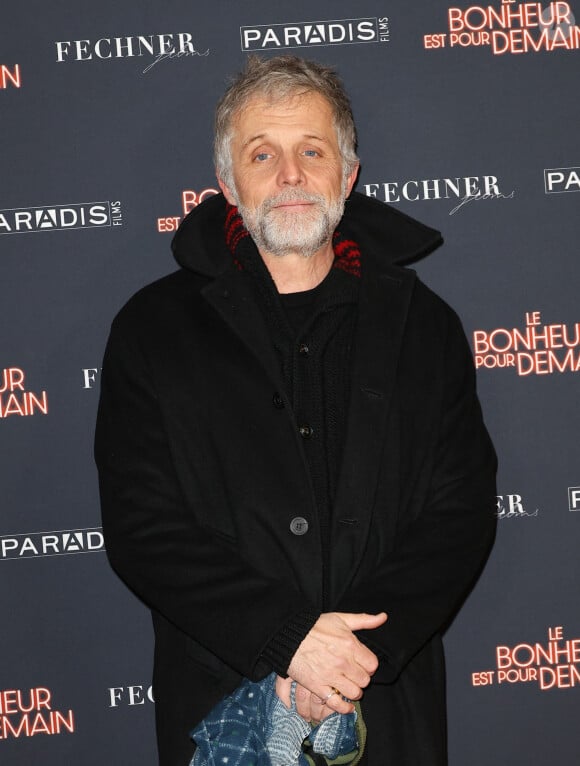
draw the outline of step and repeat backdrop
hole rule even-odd
[[[447,633],[450,766],[577,764],[580,699],[580,459],[579,146],[580,2],[493,0],[487,5],[427,0],[295,0],[291,3],[165,0],[74,2],[26,0],[3,9],[0,31],[0,437],[1,441],[0,588],[0,762],[29,766],[155,764],[154,700],[151,688],[152,634],[149,613],[109,569],[103,544],[92,446],[102,355],[112,316],[137,288],[175,269],[169,242],[182,217],[216,190],[211,157],[213,105],[249,53],[292,52],[336,66],[350,92],[358,125],[361,168],[357,189],[444,231],[445,246],[416,267],[421,277],[459,311],[472,346],[482,402],[499,457],[497,540],[487,568]]]

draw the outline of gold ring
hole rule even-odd
[[[332,696],[337,695],[342,696],[340,691],[334,687],[331,687],[331,692],[324,697],[321,702],[322,705],[326,705],[328,701]]]

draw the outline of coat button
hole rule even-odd
[[[313,430],[309,425],[305,424],[299,427],[299,432],[302,438],[305,439],[309,439],[311,438],[313,434]]]
[[[305,343],[301,343],[298,348],[299,354],[303,356],[308,356],[309,352],[309,348],[307,344]]]
[[[274,392],[272,399],[273,405],[278,409],[283,409],[284,407],[284,402],[281,396],[278,392]]]
[[[303,535],[307,533],[309,527],[308,523],[306,519],[302,517],[294,517],[290,523],[290,531],[295,535],[299,536]]]

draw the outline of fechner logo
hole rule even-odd
[[[314,21],[240,27],[241,43],[241,51],[253,51],[275,49],[370,43],[389,42],[390,36],[389,21],[388,17],[366,17],[363,18]]]

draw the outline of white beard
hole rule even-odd
[[[276,256],[282,256],[297,252],[305,258],[313,256],[321,247],[331,240],[336,227],[343,215],[346,192],[346,177],[343,181],[340,197],[329,203],[323,195],[309,194],[297,188],[289,188],[274,197],[267,198],[255,208],[250,208],[238,203],[238,209],[247,228],[258,249]],[[295,201],[302,201],[313,203],[307,210],[295,211],[277,209],[276,205]]]

